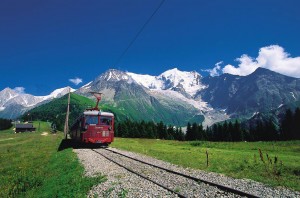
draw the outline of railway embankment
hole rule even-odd
[[[285,188],[275,188],[247,179],[234,179],[220,174],[187,168],[185,168],[147,156],[127,151],[111,148],[109,149],[79,149],[75,150],[84,166],[85,166],[86,174],[90,176],[100,173],[107,175],[107,181],[102,184],[96,186],[90,191],[89,196],[110,197],[125,195],[128,197],[214,197],[238,197],[242,196],[255,197],[300,197],[299,192],[289,190]],[[212,182],[218,185],[224,186],[229,188],[229,190],[210,185]],[[158,167],[182,174],[177,175],[158,168]],[[199,181],[192,180],[181,175],[199,178]],[[235,189],[240,192],[244,192],[245,195],[229,191]],[[147,165],[152,163],[155,167]],[[209,184],[201,181],[208,181]],[[137,159],[137,161],[132,159]]]

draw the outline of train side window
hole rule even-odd
[[[93,124],[95,124],[93,125],[98,124],[98,116],[86,116],[85,120],[85,124],[88,125],[89,123],[89,125]]]
[[[111,126],[112,122],[112,118],[111,117],[107,117],[101,116],[100,119],[100,125],[107,125]]]

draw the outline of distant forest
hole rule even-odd
[[[12,120],[6,119],[4,119],[0,118],[0,130],[3,130],[8,129],[12,127]]]
[[[232,122],[231,121],[212,125],[211,127],[203,128],[202,124],[192,123],[188,123],[187,126],[186,133],[183,132],[181,127],[175,127],[171,125],[167,126],[162,122],[158,123],[141,121],[141,122],[126,120],[126,121],[117,123],[115,129],[116,133],[114,134],[118,137],[141,138],[155,138],[171,140],[190,141],[198,140],[219,141],[263,141],[286,140],[300,140],[300,110],[298,107],[294,112],[287,110],[284,117],[281,122],[279,128],[276,127],[272,120],[266,121],[268,122],[257,121],[256,126],[252,127],[248,130],[243,129],[238,121]]]

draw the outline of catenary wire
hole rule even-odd
[[[147,25],[158,11],[161,7],[165,1],[166,0],[162,0],[158,6],[151,15],[146,21],[141,28],[137,33],[135,36],[131,41],[127,47],[119,57],[113,66],[113,68],[117,66],[117,65],[133,44],[145,28]]]

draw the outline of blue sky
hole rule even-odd
[[[157,7],[162,0],[53,0],[49,1],[31,0],[0,0],[0,65],[1,71],[0,90],[6,87],[24,87],[26,93],[37,95],[45,95],[57,88],[68,86],[77,88],[92,80],[97,76],[110,68],[145,74],[158,75],[164,71],[175,67],[187,71],[195,70],[205,75],[202,70],[212,69],[216,63],[223,61],[219,69],[229,66],[224,70],[229,73],[242,74],[245,70],[234,70],[230,65],[235,67],[246,68],[245,64],[247,57],[257,65],[262,66],[265,61],[251,60],[251,57],[276,58],[277,54],[272,52],[282,51],[286,55],[285,60],[298,64],[300,53],[300,14],[299,10],[300,1],[296,0],[194,0],[166,0],[159,10],[118,64],[114,65],[116,61],[145,22]],[[76,86],[68,80],[80,77],[84,81]],[[266,46],[277,45],[270,51],[275,56],[270,56]],[[247,54],[246,58],[241,58],[242,54]]]

